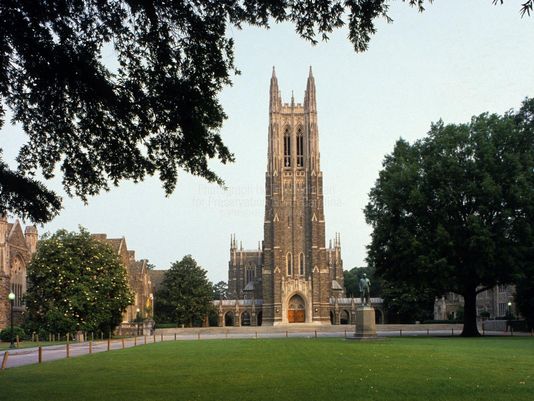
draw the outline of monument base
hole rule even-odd
[[[356,327],[354,336],[355,338],[366,339],[376,338],[376,333],[375,312],[374,308],[370,306],[359,306],[356,311]]]

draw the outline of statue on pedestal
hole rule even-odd
[[[367,278],[366,273],[363,273],[363,275],[359,282],[359,287],[361,298],[362,305],[367,306],[371,306],[370,297],[370,286],[371,284],[369,279]]]

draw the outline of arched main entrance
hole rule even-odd
[[[296,294],[289,300],[288,305],[288,323],[305,323],[305,303],[303,299],[300,295]]]

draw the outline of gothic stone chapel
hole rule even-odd
[[[268,158],[265,189],[264,243],[256,250],[244,250],[237,242],[234,235],[231,239],[228,284],[230,300],[215,301],[215,305],[219,311],[219,326],[258,325],[273,325],[299,323],[317,324],[348,323],[352,321],[351,311],[354,307],[354,302],[344,298],[343,273],[339,233],[329,247],[325,247],[325,222],[323,202],[323,176],[320,166],[320,161],[315,82],[310,68],[303,104],[292,102],[282,104],[277,78],[273,69],[270,87]],[[353,305],[340,310],[341,300]]]

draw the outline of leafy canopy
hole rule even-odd
[[[398,141],[392,154],[387,155],[365,211],[367,221],[373,228],[372,241],[369,246],[368,262],[385,281],[403,283],[421,292],[431,289],[436,296],[450,291],[460,294],[465,298],[464,334],[476,334],[476,293],[500,283],[512,283],[531,266],[534,243],[534,99],[526,99],[518,113],[510,112],[503,116],[486,114],[475,117],[467,124],[433,124],[427,137],[411,145],[402,140]]]
[[[212,309],[213,288],[212,284],[207,278],[207,273],[190,255],[186,255],[179,261],[173,263],[171,267],[165,274],[160,288],[155,296],[155,313],[157,322],[172,322],[192,326],[203,321]]]
[[[231,76],[237,72],[234,64],[233,41],[227,31],[248,24],[267,28],[270,22],[291,21],[300,36],[314,43],[320,38],[327,39],[330,32],[345,25],[356,51],[365,51],[372,35],[376,32],[375,21],[379,16],[391,20],[387,14],[390,0],[315,0],[297,1],[229,0],[149,1],[127,0],[37,0],[33,1],[3,0],[0,4],[0,130],[3,125],[7,109],[12,110],[12,122],[21,124],[29,139],[18,154],[18,172],[12,172],[0,157],[0,212],[8,211],[37,222],[48,222],[60,211],[62,199],[31,179],[38,171],[48,180],[60,171],[63,185],[69,196],[77,195],[83,200],[125,180],[141,181],[147,176],[158,174],[167,195],[175,190],[179,169],[220,184],[224,183],[207,164],[214,157],[224,164],[235,158],[222,141],[219,131],[226,116],[218,99],[221,88],[231,83]],[[402,0],[422,11],[425,0]],[[532,2],[528,1],[522,6],[529,12]]]
[[[35,331],[43,330],[55,333],[63,333],[79,331],[95,332],[100,331],[107,333],[115,328],[122,320],[122,315],[128,305],[132,303],[132,296],[127,283],[126,272],[118,257],[109,245],[91,237],[87,231],[81,229],[79,233],[60,230],[51,236],[40,240],[37,251],[28,267],[28,290],[25,296],[27,325]]]

